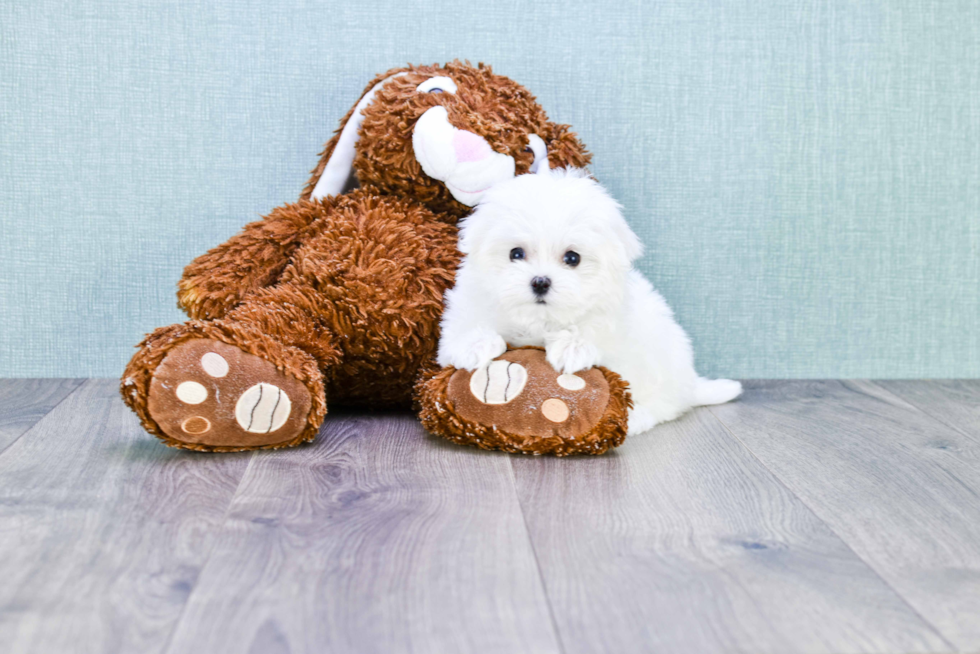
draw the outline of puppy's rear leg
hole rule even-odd
[[[628,436],[648,431],[656,425],[676,419],[690,407],[678,404],[665,398],[660,397],[646,401],[634,398],[635,404],[629,413],[628,422]]]
[[[696,406],[712,405],[725,403],[734,399],[740,395],[742,391],[742,385],[738,381],[723,379],[711,380],[703,378],[698,378],[694,390],[695,402]]]
[[[637,434],[645,432],[653,428],[658,422],[657,418],[649,411],[644,407],[635,407],[629,411],[627,434],[631,436]]]

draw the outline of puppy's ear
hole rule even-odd
[[[616,241],[620,246],[627,261],[631,263],[638,259],[643,254],[644,248],[642,242],[631,228],[623,215],[623,208],[596,180],[589,170],[583,169],[572,169],[568,171],[569,176],[587,179],[593,188],[598,190],[603,198],[602,203],[607,223]]]
[[[362,112],[372,102],[377,91],[389,80],[409,72],[410,68],[396,68],[378,76],[368,84],[358,101],[341,120],[340,126],[325,146],[318,164],[300,197],[300,200],[315,199],[342,193],[354,187],[356,182],[353,173],[353,161],[355,157],[359,128],[364,118]]]
[[[644,247],[638,236],[632,230],[620,211],[617,211],[612,221],[612,230],[621,246],[628,261],[632,263],[638,259],[643,253]]]
[[[459,224],[459,228],[458,243],[457,247],[460,252],[466,255],[472,254],[476,244],[484,240],[487,236],[491,222],[487,215],[488,211],[486,208],[482,208],[478,205],[475,211],[465,218]]]

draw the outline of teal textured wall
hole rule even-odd
[[[571,123],[595,155],[594,172],[622,202],[649,250],[641,265],[692,335],[703,373],[741,377],[976,377],[980,373],[980,4],[972,0],[663,0],[655,2],[466,1],[342,2],[216,0],[184,2],[6,0],[0,11],[0,376],[116,376],[144,331],[181,319],[173,294],[183,265],[275,206],[296,198],[321,146],[372,75],[405,62],[484,61],[531,88],[554,119]]]

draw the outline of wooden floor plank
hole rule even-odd
[[[84,381],[80,379],[0,379],[0,454],[24,433],[80,385]]]
[[[513,460],[520,498],[566,654],[601,652],[779,652],[949,652],[947,643],[810,511],[780,483],[705,410],[698,410],[647,435],[631,437],[620,449],[599,458],[517,458]]]
[[[246,467],[248,455],[210,455],[168,449],[145,433],[119,398],[116,380],[89,380],[0,455],[0,641],[4,654],[27,652],[158,652],[166,645]]]
[[[934,418],[980,440],[980,380],[890,380],[873,382],[885,388]]]
[[[221,538],[192,595],[169,651],[175,652],[422,652],[558,652],[555,634],[516,496],[508,457],[455,446],[425,435],[413,414],[387,414],[382,417],[330,416],[314,445],[257,456],[238,490]]]
[[[980,651],[980,442],[937,421],[878,385],[857,381],[750,382],[740,401],[711,409],[745,445],[946,638],[963,651]]]

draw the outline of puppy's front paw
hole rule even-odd
[[[546,343],[546,358],[555,370],[566,374],[570,374],[591,368],[598,364],[600,359],[600,352],[594,344],[568,331],[562,331],[549,338]]]
[[[440,365],[453,367],[470,371],[485,367],[492,361],[506,351],[507,347],[506,343],[500,335],[490,330],[478,330],[470,333],[453,344],[445,344],[440,352],[439,361]]]

